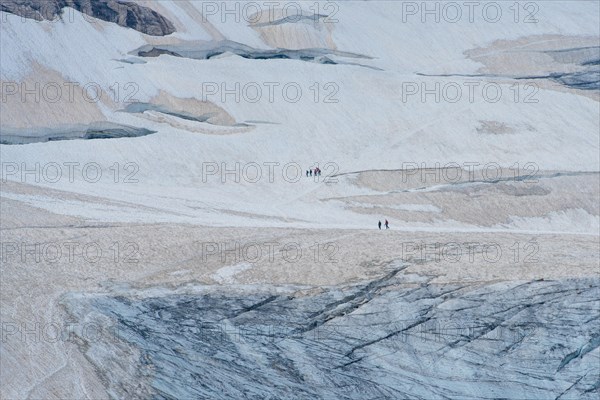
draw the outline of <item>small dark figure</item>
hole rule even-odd
[[[385,220],[385,228],[388,229],[389,229],[389,225],[388,220]]]
[[[322,170],[318,169],[318,176],[321,176],[321,171]]]
[[[381,229],[382,224],[380,220],[378,223],[379,230],[380,229],[381,231]]]
[[[306,177],[310,176],[309,175],[309,171],[307,169],[306,171]]]
[[[311,168],[310,172],[310,176],[312,176],[313,172]]]

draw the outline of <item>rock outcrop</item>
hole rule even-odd
[[[51,20],[61,16],[63,7],[70,7],[83,13],[105,21],[112,22],[122,26],[131,28],[143,33],[154,36],[163,36],[175,32],[174,24],[155,11],[131,2],[119,2],[114,0],[3,0],[0,3],[0,10],[27,18],[39,20]]]

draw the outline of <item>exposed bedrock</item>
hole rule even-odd
[[[121,26],[128,27],[149,35],[162,36],[175,32],[174,26],[168,19],[151,9],[132,2],[124,2],[113,0],[1,0],[0,5],[0,10],[28,18],[39,20],[51,20],[60,16],[64,7],[70,7],[83,13],[102,20],[115,23]]]

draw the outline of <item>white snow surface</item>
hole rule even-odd
[[[252,265],[249,263],[241,263],[237,264],[220,268],[214,275],[213,273],[213,279],[220,284],[235,284],[235,275],[236,275],[245,271],[252,268]]]
[[[32,175],[2,175],[5,180],[35,184],[73,193],[95,196],[123,205],[125,212],[115,213],[114,206],[70,201],[24,200],[51,211],[102,221],[166,221],[218,226],[293,226],[355,228],[373,224],[373,217],[348,211],[341,203],[322,199],[355,195],[364,190],[341,182],[328,184],[303,177],[305,170],[317,163],[322,167],[330,162],[340,172],[401,168],[403,163],[414,162],[430,167],[436,164],[497,163],[503,167],[534,162],[540,170],[595,171],[600,169],[598,137],[599,126],[598,101],[574,91],[541,86],[536,95],[537,103],[515,102],[509,79],[453,77],[428,77],[416,74],[478,74],[483,65],[469,58],[464,52],[493,45],[495,41],[539,37],[541,43],[557,37],[577,38],[598,35],[600,4],[589,1],[540,3],[537,23],[515,23],[511,16],[492,24],[477,16],[473,23],[463,17],[457,24],[422,22],[417,15],[402,21],[402,2],[376,1],[338,3],[337,22],[328,27],[337,50],[363,54],[373,59],[331,58],[364,65],[328,65],[287,59],[253,60],[234,55],[198,60],[163,55],[153,58],[139,58],[147,63],[126,64],[115,60],[131,58],[131,52],[146,44],[172,44],[224,39],[235,41],[260,49],[271,48],[247,21],[230,18],[223,24],[220,14],[207,16],[207,22],[199,19],[202,1],[165,1],[158,3],[142,2],[171,18],[179,31],[167,37],[155,38],[69,10],[62,20],[37,22],[1,12],[1,76],[2,81],[43,80],[40,70],[56,71],[67,81],[99,84],[105,92],[98,106],[107,120],[158,131],[145,137],[97,140],[76,140],[0,146],[2,163],[14,163],[20,170],[57,163],[62,166],[62,178],[53,183],[43,177],[37,183]],[[152,113],[134,114],[123,112],[124,84],[135,83],[137,100],[147,102],[162,91],[176,97],[202,99],[206,82],[232,86],[256,82],[264,89],[259,102],[210,96],[206,98],[222,108],[238,122],[265,121],[228,135],[214,134],[222,127],[185,121],[176,126],[147,119]],[[503,95],[499,102],[485,102],[478,91],[474,102],[469,101],[466,90],[459,102],[421,100],[418,95],[402,101],[405,83],[429,85],[474,81],[499,83]],[[482,121],[494,121],[515,128],[516,133],[488,135],[478,133]],[[240,183],[233,182],[233,175],[202,175],[214,165],[232,170],[238,162],[242,171]],[[83,178],[79,167],[96,162],[102,169],[101,179],[92,183]],[[292,82],[303,90],[299,102],[285,101],[281,88]],[[435,205],[399,205],[395,209],[431,213],[440,208]],[[135,163],[137,183],[124,183],[126,163]],[[336,103],[324,103],[327,82],[337,85]],[[261,178],[254,184],[244,177],[255,175],[248,163],[261,165]],[[3,114],[2,128],[10,127],[22,116]],[[73,182],[64,176],[68,170],[63,163],[78,163]],[[274,101],[270,102],[265,82],[277,82]],[[118,103],[110,101],[115,83],[119,84],[122,92]],[[317,83],[321,98],[315,103],[311,87]],[[531,221],[515,220],[513,227],[531,227]],[[274,179],[271,183],[267,163],[274,163]],[[301,179],[294,181],[297,165],[301,166]],[[115,184],[114,164],[121,172]],[[302,48],[303,36],[292,37]],[[597,226],[597,216],[592,216],[592,230]],[[307,11],[312,3],[300,2]],[[188,128],[199,126],[210,133]],[[284,166],[290,166],[284,179]],[[81,107],[77,102],[66,107]]]

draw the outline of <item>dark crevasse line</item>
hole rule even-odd
[[[149,103],[136,102],[127,105],[124,110],[125,112],[132,113],[142,113],[146,111],[155,111],[187,120],[199,122],[206,122],[217,113],[209,113],[201,115],[195,115],[181,111],[174,111],[167,108],[163,106]]]
[[[600,90],[600,60],[590,60],[580,65],[589,67],[587,71],[583,71],[564,73],[553,73],[545,75],[513,76],[504,75],[486,74],[432,74],[416,73],[417,76],[432,77],[437,77],[484,78],[510,79],[519,80],[552,80],[565,86],[576,89],[583,90]]]
[[[600,175],[600,172],[577,171],[575,172],[561,172],[546,174],[521,175],[516,177],[510,177],[485,180],[483,179],[474,179],[466,181],[456,182],[449,182],[428,186],[418,187],[407,189],[392,190],[386,193],[407,193],[425,191],[436,191],[448,189],[457,189],[471,186],[484,185],[493,185],[504,182],[514,182],[537,183],[538,180],[545,179],[551,179],[563,177],[591,176],[596,175]],[[331,178],[347,175],[357,175],[362,173],[377,172],[415,172],[417,169],[376,169],[374,170],[367,170],[339,173],[331,176]]]
[[[509,179],[526,180],[530,179],[553,178],[568,176],[595,175],[600,174],[600,172],[580,171],[575,171],[571,172],[560,172],[549,174],[543,174],[521,175]],[[336,177],[348,175],[355,175],[363,173],[380,172],[390,172],[413,173],[422,170],[434,170],[434,168],[423,168],[405,169],[400,168],[396,169],[374,169],[354,171],[339,173],[331,175],[331,177]],[[489,182],[494,184],[505,180],[503,179],[495,179],[493,180],[481,180],[465,182],[447,183],[450,184],[473,183],[484,183]],[[441,169],[454,169],[454,167],[445,167]],[[468,170],[464,168],[459,168],[463,170]]]
[[[280,25],[288,23],[314,23],[314,24],[318,23],[322,19],[326,19],[330,15],[318,14],[307,15],[298,14],[284,17],[276,20],[264,22],[258,22],[251,25],[253,27],[258,27],[273,26]]]
[[[81,348],[114,394],[148,393],[146,397],[165,398],[376,398],[388,392],[403,398],[429,399],[435,397],[464,398],[475,393],[480,398],[508,397],[555,398],[566,390],[581,399],[591,399],[598,371],[595,355],[598,346],[597,323],[590,316],[598,313],[598,279],[592,278],[482,286],[433,285],[425,281],[407,286],[402,270],[395,270],[363,284],[328,287],[307,294],[304,289],[264,287],[238,292],[234,289],[197,289],[193,293],[173,293],[169,290],[150,288],[149,297],[88,296],[67,296],[62,304],[74,321],[113,321],[116,335],[109,340],[90,340],[81,335]],[[592,338],[586,343],[580,343],[581,336]],[[134,363],[136,372],[126,369]]]
[[[341,57],[364,59],[372,59],[372,57],[356,53],[323,48],[293,49],[258,49],[238,42],[227,40],[221,41],[199,42],[192,42],[174,45],[165,44],[163,45],[145,45],[133,51],[133,54],[144,57],[150,57],[149,52],[169,52],[173,55],[195,59],[209,59],[227,52],[251,59],[267,59],[282,58],[306,60],[313,60],[318,57],[329,55],[333,55]]]
[[[564,367],[577,358],[581,358],[581,357],[599,347],[600,347],[600,334],[597,334],[592,337],[588,343],[581,347],[577,350],[567,355],[562,361],[557,370],[557,372],[563,369]]]
[[[111,139],[140,137],[156,133],[157,131],[125,125],[106,122],[101,122],[88,125],[77,124],[65,126],[61,128],[36,128],[35,130],[13,129],[3,128],[0,132],[0,144],[7,145],[22,145],[55,141],[70,140],[76,140]]]
[[[156,57],[163,55],[201,60],[209,60],[227,53],[236,55],[245,59],[258,60],[272,60],[276,59],[295,60],[318,63],[325,65],[353,65],[381,71],[381,69],[373,66],[350,62],[334,60],[330,56],[352,59],[372,59],[372,57],[361,54],[324,48],[290,49],[258,49],[241,43],[228,40],[221,41],[201,42],[191,42],[174,45],[145,45],[130,53],[140,57]]]
[[[600,46],[589,46],[587,47],[572,48],[544,51],[540,52],[552,56],[558,63],[570,65],[578,65],[585,68],[579,71],[565,72],[557,72],[540,75],[512,75],[490,74],[432,74],[416,73],[417,76],[440,77],[484,78],[510,79],[519,80],[552,80],[565,86],[581,90],[600,90]]]

